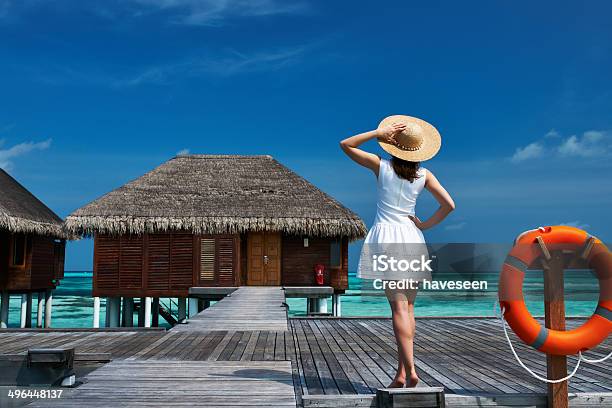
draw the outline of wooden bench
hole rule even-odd
[[[415,388],[395,388],[377,389],[377,408],[398,408],[409,407],[432,408],[441,408],[445,407],[444,387],[417,387]]]

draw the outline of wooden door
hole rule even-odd
[[[280,285],[281,281],[281,234],[276,232],[255,232],[249,233],[247,241],[247,285],[268,285],[273,286]]]

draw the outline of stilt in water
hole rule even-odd
[[[43,316],[44,296],[44,292],[38,292],[37,301],[37,328],[42,328],[43,326]]]
[[[199,311],[199,299],[197,298],[189,298],[189,308],[188,313],[189,311],[189,317],[195,316]]]
[[[185,319],[186,318],[187,306],[187,299],[185,298],[179,298],[177,299],[178,307],[178,320],[179,322]]]
[[[31,328],[32,326],[32,292],[28,292],[26,295],[26,322],[25,327],[27,328]]]
[[[99,328],[100,326],[100,297],[94,297],[93,318],[93,328]]]
[[[138,320],[138,327],[144,327],[144,323],[145,305],[145,299],[146,298],[143,297],[139,298]]]
[[[341,317],[342,313],[341,312],[341,295],[339,294],[336,294],[332,295],[332,302],[333,316],[337,317]]]
[[[53,295],[53,291],[49,289],[45,291],[45,305],[44,326],[46,328],[51,328],[52,320],[52,309]]]
[[[27,309],[27,294],[22,294],[21,297],[20,319],[20,328],[24,328],[26,327]]]
[[[133,327],[133,319],[134,303],[134,299],[130,297],[123,297],[123,304],[122,327]]]
[[[9,309],[10,297],[9,292],[5,290],[5,291],[2,292],[2,296],[0,306],[0,328],[7,328],[8,326]]]
[[[158,327],[159,325],[159,308],[160,306],[158,297],[154,298],[153,297],[152,310],[152,327]]]
[[[145,297],[144,300],[144,327],[151,327],[151,306],[152,298],[150,297]]]
[[[107,299],[107,306],[109,322],[108,327],[119,327],[120,319],[120,313],[121,297],[112,297]]]

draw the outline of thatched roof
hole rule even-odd
[[[62,230],[62,220],[51,210],[5,171],[0,168],[0,228],[15,233],[31,233],[56,237],[59,238],[65,238],[66,236]]]
[[[350,210],[269,156],[189,155],[183,155],[172,159],[139,178],[105,195],[71,214],[66,220],[65,226],[70,232],[87,236],[97,233],[116,234],[155,232],[174,230],[184,230],[196,233],[233,233],[251,231],[282,231],[287,233],[314,236],[345,236],[353,239],[364,237],[366,230],[363,221]]]

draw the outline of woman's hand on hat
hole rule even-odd
[[[395,136],[400,133],[406,129],[406,124],[402,123],[393,123],[393,124],[383,127],[378,130],[378,138],[383,141],[388,142],[393,142]]]

